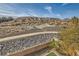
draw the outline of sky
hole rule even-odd
[[[42,17],[48,17],[61,18],[69,18],[75,16],[79,17],[79,3],[0,3],[0,16],[14,16],[18,17],[23,16],[29,16]]]

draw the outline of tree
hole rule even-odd
[[[0,24],[2,22],[6,22],[14,20],[14,18],[12,17],[6,17],[2,16],[4,17],[0,17]]]
[[[7,21],[11,21],[14,20],[13,17],[8,17]]]
[[[70,21],[73,23],[74,27],[77,27],[79,22],[79,19],[78,18],[74,16],[75,17],[72,17]]]

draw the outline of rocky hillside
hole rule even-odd
[[[57,18],[49,18],[47,17],[47,18],[44,18],[45,17],[41,18],[41,17],[18,17],[18,18],[15,18],[16,19],[9,17],[9,20],[8,19],[6,20],[6,18],[2,18],[2,20],[4,20],[4,21],[3,21],[0,23],[0,38],[2,38],[2,37],[7,37],[7,36],[14,36],[14,35],[24,34],[24,33],[32,33],[32,32],[38,32],[38,31],[49,31],[50,30],[51,31],[52,30],[52,31],[58,31],[61,30],[61,28],[66,28],[69,27],[70,24],[72,27],[73,25],[71,25],[71,24],[76,24],[77,25],[77,23],[79,24],[79,22],[76,21],[74,21],[74,19],[77,19],[77,18],[73,18],[73,20],[67,20],[67,21],[64,21]],[[6,20],[6,21],[5,20]]]

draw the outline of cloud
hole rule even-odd
[[[19,4],[0,4],[0,15],[7,16],[18,16],[16,17],[21,16],[39,16],[34,12],[36,11],[28,8],[25,8],[21,6],[21,7],[17,5]],[[20,8],[20,9],[19,10],[19,8]]]
[[[56,14],[53,12],[53,8],[50,6],[45,6],[43,11],[47,11],[49,13],[42,13],[37,10],[32,8],[33,9],[31,9],[27,7],[28,8],[22,7],[22,4],[21,7],[16,4],[0,4],[0,17],[1,15],[6,16],[17,16],[15,17],[24,16],[29,16],[42,17],[61,17],[61,15],[60,14]]]
[[[13,6],[10,6],[10,4],[5,4],[7,3],[3,4],[0,4],[0,15],[7,16],[12,16],[16,14],[16,12],[14,10]]]
[[[48,10],[49,13],[52,14],[52,7],[50,6],[46,6],[45,9]]]
[[[57,13],[57,14],[53,12],[52,7],[51,6],[47,6],[43,9],[46,9],[49,13],[42,16],[49,17],[55,17],[62,18],[61,14]]]
[[[37,16],[34,12],[33,10],[27,8],[27,9],[23,7],[21,7],[20,11],[17,4],[0,4],[0,15],[7,16]]]
[[[31,9],[26,9],[28,10],[28,14],[31,16],[38,16],[35,12],[35,11]]]
[[[56,17],[58,18],[62,18],[64,17],[60,14],[56,14]]]
[[[60,6],[64,6],[69,4],[68,3],[64,3]]]

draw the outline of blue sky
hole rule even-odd
[[[75,16],[79,17],[79,4],[63,3],[22,3],[24,4],[20,3],[15,4],[11,3],[6,4],[8,3],[2,4],[4,3],[1,4],[0,2],[0,16],[30,16],[43,17],[52,17],[63,18],[67,18]]]

